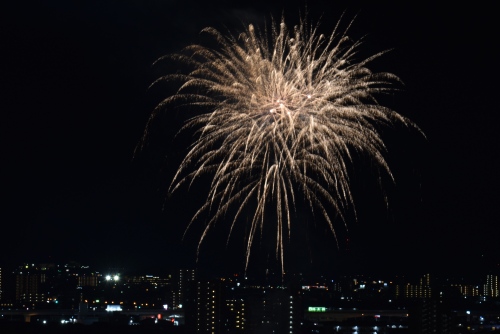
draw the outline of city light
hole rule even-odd
[[[366,291],[377,292],[380,287],[381,281],[366,278],[353,280],[351,276],[336,277],[334,285],[325,285],[321,282],[304,280],[303,284],[295,286],[296,293],[289,293],[283,284],[275,285],[266,285],[242,282],[238,288],[232,279],[220,279],[214,284],[208,283],[203,291],[199,282],[197,299],[187,299],[177,298],[172,305],[164,290],[149,295],[160,279],[143,281],[144,276],[130,277],[112,273],[101,277],[105,283],[105,288],[97,289],[87,296],[84,291],[78,291],[80,305],[72,314],[60,314],[61,308],[71,307],[73,301],[69,301],[65,296],[70,290],[54,290],[61,275],[71,278],[76,274],[54,271],[54,275],[48,275],[44,270],[43,275],[25,274],[12,277],[12,283],[23,282],[20,278],[36,277],[39,283],[42,279],[51,290],[41,290],[42,284],[38,284],[35,296],[39,295],[37,303],[34,296],[29,304],[24,300],[10,316],[19,316],[20,322],[30,316],[32,322],[37,321],[40,325],[55,322],[65,324],[79,323],[84,324],[97,321],[96,315],[104,317],[111,317],[118,312],[126,319],[126,324],[141,325],[142,315],[151,317],[151,324],[156,317],[157,324],[169,322],[169,326],[194,326],[185,320],[195,315],[193,321],[209,329],[215,324],[223,321],[233,328],[241,329],[252,321],[262,321],[263,326],[282,326],[279,332],[288,332],[291,325],[294,331],[303,329],[312,333],[335,321],[350,333],[381,333],[387,328],[411,328],[412,324],[422,320],[408,312],[408,308],[416,297],[430,302],[432,307],[425,308],[426,316],[433,316],[438,310],[444,314],[455,314],[457,321],[454,326],[458,328],[467,328],[471,331],[479,326],[486,326],[490,329],[497,330],[498,315],[482,314],[476,309],[467,308],[463,311],[457,313],[451,306],[435,303],[428,296],[431,291],[444,300],[449,298],[446,287],[452,287],[455,293],[452,298],[463,298],[460,294],[466,293],[465,288],[472,286],[477,288],[476,294],[470,296],[477,301],[491,291],[490,287],[480,289],[478,283],[466,285],[447,280],[443,281],[444,285],[431,285],[432,277],[427,274],[413,282],[404,279],[397,283],[393,283],[396,289],[381,289],[386,295],[380,309],[365,309],[354,301],[369,301],[376,296],[372,294],[365,294],[358,288],[364,285]],[[256,315],[245,312],[247,298],[261,298],[261,302],[255,305],[263,318],[251,319]],[[334,297],[339,303],[336,307],[320,306],[322,298],[327,296]],[[183,296],[186,292],[177,292],[181,285],[174,280],[166,280],[164,287],[168,289],[174,287],[178,296]],[[224,294],[220,292],[231,288],[238,290],[238,297],[224,300]],[[404,289],[409,287],[415,287],[416,292],[425,288],[429,288],[429,293],[423,294],[414,293],[412,298]],[[341,323],[348,318],[364,319],[359,322]],[[37,312],[38,306],[43,304],[44,313],[42,318]],[[497,279],[491,277],[491,288],[497,289]],[[78,289],[77,281],[73,281],[72,289]],[[0,319],[6,319],[5,314],[0,314]],[[0,304],[3,308],[13,306]],[[136,301],[132,298],[145,297]],[[26,287],[26,295],[31,291]],[[89,288],[97,287],[89,284]],[[276,312],[278,304],[280,312]],[[304,309],[297,305],[305,305]],[[159,290],[163,286],[158,284]]]
[[[122,311],[122,309],[120,305],[107,305],[106,311],[111,312],[118,311]]]
[[[113,275],[114,276],[110,275],[106,275],[105,278],[106,281],[118,281],[119,279],[119,275],[117,274]]]

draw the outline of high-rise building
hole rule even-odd
[[[0,269],[0,307],[14,307],[15,287],[15,276],[13,271],[4,267]]]
[[[213,280],[211,281],[197,282],[196,301],[196,333],[218,334],[222,333],[227,306],[225,298],[224,287],[221,280]]]
[[[289,334],[300,333],[300,323],[303,319],[303,311],[301,305],[300,295],[286,288],[277,286],[275,287],[269,287],[261,289],[255,289],[254,293],[248,293],[246,297],[248,301],[246,316],[246,328],[248,328],[250,333],[260,333],[264,334],[271,333],[284,333]]]
[[[34,304],[39,303],[44,301],[45,297],[45,293],[42,289],[42,285],[46,280],[46,276],[45,272],[39,270],[37,266],[31,265],[26,264],[19,268],[16,273],[15,302],[21,304]]]
[[[246,320],[245,303],[244,299],[240,298],[226,300],[227,311],[227,317],[224,324],[227,332],[234,333],[245,332],[246,328]]]
[[[186,316],[186,325],[190,332],[203,334],[236,333],[248,333],[246,325],[246,320],[247,316],[246,309],[246,301],[239,293],[235,293],[234,288],[230,279],[221,278],[207,281],[198,281],[195,285],[196,294],[194,307],[191,307],[189,300],[185,310]],[[188,316],[192,314],[195,316]]]
[[[160,306],[168,309],[172,308],[172,296],[173,292],[170,280],[170,275],[165,277],[150,275],[142,275],[140,276],[125,277],[123,285],[127,290],[127,295],[129,299],[134,305],[136,307],[142,307],[146,305],[150,307],[156,307]]]
[[[483,286],[483,296],[486,297],[496,298],[499,297],[499,286],[498,277],[499,276],[490,274],[486,276],[486,282]]]
[[[416,299],[420,299],[431,298],[432,296],[431,281],[430,274],[426,274],[420,278],[418,284],[412,284],[408,283],[404,285],[400,285],[396,286],[396,292],[395,290],[396,297],[401,298]]]
[[[447,304],[435,298],[423,298],[418,301],[413,302],[409,310],[409,318],[410,322],[409,331],[410,334],[433,334],[437,333],[444,334],[449,334],[456,333],[456,319],[454,313]]]
[[[92,273],[88,274],[82,274],[77,277],[78,280],[77,283],[79,287],[97,287],[99,283],[100,275],[95,273]]]
[[[479,288],[477,286],[469,284],[452,284],[451,286],[458,289],[458,290],[462,296],[467,297],[476,297],[480,295],[479,290]]]
[[[190,282],[196,282],[196,271],[193,269],[180,269],[175,278],[174,285],[172,293],[172,306],[174,309],[178,308],[182,308],[183,304],[185,304],[186,300],[186,295],[187,291],[190,287]]]

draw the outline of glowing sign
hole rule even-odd
[[[106,311],[111,312],[118,311],[122,311],[121,306],[119,305],[107,305]]]
[[[308,307],[308,312],[326,312],[326,307]]]

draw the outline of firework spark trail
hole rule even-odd
[[[201,106],[208,111],[190,119],[180,131],[195,127],[198,136],[179,167],[170,187],[171,192],[205,174],[214,175],[205,204],[196,213],[187,228],[204,213],[211,213],[198,245],[198,249],[209,231],[217,221],[222,219],[231,207],[236,208],[229,231],[228,240],[245,208],[256,205],[246,238],[246,268],[249,261],[252,243],[257,232],[263,230],[264,224],[271,224],[265,218],[272,205],[276,211],[276,255],[284,271],[284,239],[290,236],[293,221],[292,214],[299,194],[304,197],[313,213],[317,212],[325,220],[336,239],[334,221],[337,216],[345,223],[345,211],[354,207],[349,181],[349,168],[358,155],[368,156],[377,169],[393,178],[384,156],[386,149],[376,126],[398,123],[417,128],[413,123],[397,113],[376,103],[375,94],[393,92],[392,83],[400,81],[395,75],[388,73],[372,73],[365,65],[385,52],[378,53],[359,62],[355,60],[361,41],[351,41],[344,32],[338,34],[338,25],[329,37],[318,33],[318,26],[307,25],[304,19],[290,31],[282,18],[280,24],[272,22],[270,37],[267,31],[260,33],[252,25],[237,37],[231,35],[225,36],[213,28],[203,29],[219,44],[217,49],[196,45],[187,46],[183,53],[159,58],[179,61],[194,68],[187,74],[169,74],[155,81],[182,81],[179,90],[160,104],[151,115],[151,122],[160,110],[179,104],[184,107]]]

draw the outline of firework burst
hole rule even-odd
[[[224,35],[212,28],[203,29],[217,43],[217,47],[211,48],[200,45],[190,45],[180,53],[163,57],[158,60],[179,61],[192,69],[185,74],[169,74],[155,81],[181,82],[177,92],[160,103],[153,113],[150,121],[154,120],[157,112],[174,107],[202,107],[205,111],[190,119],[181,130],[192,128],[197,129],[197,138],[180,165],[169,190],[173,192],[185,183],[191,184],[198,177],[207,173],[213,177],[206,201],[196,213],[188,227],[204,214],[210,213],[199,242],[198,251],[202,242],[216,222],[226,218],[230,207],[232,215],[228,238],[247,208],[251,208],[252,215],[246,224],[246,267],[249,261],[251,247],[256,235],[268,223],[276,227],[276,255],[284,271],[284,243],[293,229],[295,205],[298,200],[305,201],[315,215],[325,221],[336,240],[335,220],[345,223],[347,210],[353,210],[353,197],[350,186],[349,169],[356,157],[360,155],[367,157],[378,170],[393,178],[385,157],[386,149],[377,126],[398,123],[414,127],[413,123],[397,113],[377,103],[376,95],[393,91],[393,83],[400,81],[395,75],[388,73],[372,73],[367,67],[368,63],[385,52],[378,53],[360,61],[355,60],[361,41],[350,40],[346,35],[347,29],[339,32],[339,26],[328,36],[318,33],[319,25],[310,25],[303,19],[299,25],[289,29],[283,19],[279,22],[273,22],[269,30],[259,31],[251,25],[240,35]],[[271,210],[275,219],[269,221],[266,217]]]

